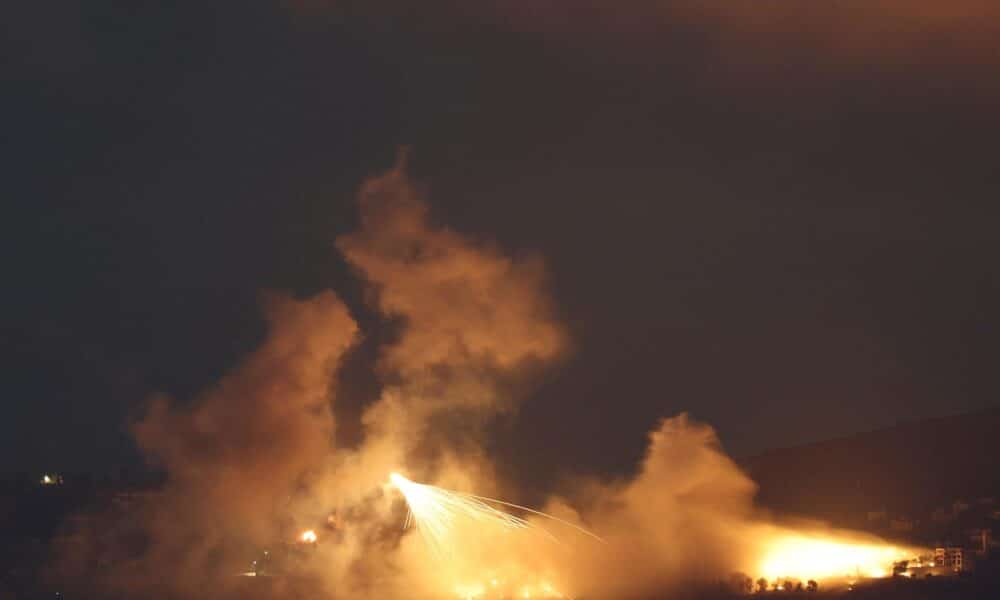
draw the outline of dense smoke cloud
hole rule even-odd
[[[174,408],[164,398],[155,400],[148,413],[134,428],[140,448],[169,471],[171,487],[208,506],[226,505],[227,511],[211,515],[210,521],[226,531],[241,531],[259,543],[275,533],[261,517],[280,511],[282,496],[310,474],[329,450],[333,432],[333,420],[329,410],[330,374],[355,337],[356,327],[343,304],[332,293],[326,292],[302,302],[276,295],[266,302],[270,334],[263,346],[247,359],[246,363],[199,398],[191,408]]]
[[[482,425],[495,415],[515,408],[518,375],[556,357],[567,342],[553,318],[543,284],[544,272],[538,259],[511,260],[495,248],[430,224],[427,206],[401,164],[364,184],[360,192],[361,230],[338,240],[338,248],[371,286],[370,298],[380,313],[404,323],[399,338],[383,350],[376,366],[385,391],[363,416],[367,436],[359,449],[333,451],[335,389],[331,382],[339,360],[356,338],[356,326],[345,307],[331,291],[301,302],[278,296],[268,301],[269,338],[244,364],[186,407],[162,398],[153,401],[147,415],[133,427],[139,447],[169,474],[166,489],[152,500],[140,529],[149,540],[148,549],[112,585],[133,589],[165,583],[159,574],[171,572],[166,589],[184,593],[210,582],[225,590],[256,549],[294,538],[297,528],[326,523],[339,543],[325,546],[312,561],[318,575],[335,586],[352,585],[357,592],[387,577],[399,539],[398,503],[387,497],[383,486],[390,469],[432,470],[452,484],[477,485],[489,480],[489,466],[477,442]],[[63,564],[69,571],[81,565]]]
[[[197,590],[204,582],[229,575],[238,567],[227,559],[217,566],[230,571],[206,575],[204,568],[212,566],[211,552],[247,544],[263,545],[289,532],[281,525],[289,494],[315,470],[329,450],[334,425],[329,411],[330,373],[353,339],[356,329],[343,304],[330,292],[302,302],[279,298],[271,301],[268,312],[272,332],[267,342],[236,373],[224,379],[189,411],[170,412],[161,402],[154,405],[149,415],[136,426],[136,437],[141,447],[164,464],[171,479],[162,499],[156,502],[150,523],[151,549],[142,564],[159,572],[164,564],[182,566],[179,583]]]
[[[401,318],[405,325],[400,339],[382,351],[376,368],[386,384],[382,398],[363,415],[369,435],[368,445],[385,444],[387,435],[397,453],[409,452],[417,442],[448,435],[453,446],[456,434],[476,438],[478,425],[493,415],[514,408],[518,398],[504,390],[515,376],[557,356],[566,344],[564,332],[553,319],[548,297],[544,292],[544,270],[538,258],[513,260],[503,255],[498,248],[472,240],[450,230],[432,225],[421,192],[406,176],[404,159],[393,170],[364,184],[360,192],[361,230],[338,240],[338,248],[372,287],[372,303],[386,318]],[[445,419],[451,425],[438,432],[427,431],[431,419]]]
[[[265,544],[285,534],[289,496],[321,465],[330,448],[334,424],[329,410],[330,374],[353,341],[357,329],[345,306],[331,293],[325,292],[302,302],[278,294],[266,298],[265,306],[270,331],[266,340],[243,364],[186,407],[162,397],[153,400],[146,415],[133,428],[136,441],[151,461],[165,469],[169,478],[164,490],[142,509],[141,524],[96,520],[96,531],[85,533],[83,542],[95,546],[83,549],[75,545],[61,549],[61,573],[103,580],[112,587],[136,591],[154,589],[192,594],[208,583],[225,585],[252,554],[245,549]],[[112,572],[80,572],[86,565],[74,564],[82,558],[100,561],[124,560]],[[139,556],[121,557],[130,550],[117,544],[131,535],[146,538],[146,546]]]
[[[551,498],[546,509],[556,520],[533,516],[534,527],[520,535],[476,521],[455,521],[447,562],[429,552],[419,536],[402,530],[405,513],[401,495],[387,483],[389,473],[397,470],[423,482],[486,495],[498,488],[484,441],[485,423],[516,408],[524,382],[563,353],[569,343],[546,294],[544,270],[538,258],[511,259],[499,249],[432,223],[426,200],[400,164],[363,184],[359,195],[360,229],[337,240],[337,247],[369,287],[368,301],[386,319],[401,322],[399,336],[383,347],[374,367],[382,382],[382,393],[363,414],[364,440],[355,448],[334,448],[337,364],[360,334],[346,307],[331,291],[301,301],[274,295],[265,306],[270,328],[266,341],[244,363],[187,406],[158,398],[133,429],[139,447],[168,473],[168,484],[127,521],[97,518],[58,548],[54,574],[64,577],[75,575],[111,590],[160,597],[247,597],[250,578],[240,576],[258,548],[293,557],[294,578],[272,580],[281,590],[267,589],[262,582],[249,590],[291,598],[303,594],[364,598],[469,596],[486,582],[505,594],[560,594],[631,597],[714,580],[731,571],[756,569],[763,541],[780,539],[787,531],[756,516],[751,503],[755,486],[722,450],[713,429],[682,416],[664,420],[653,433],[637,476],[627,481],[582,480],[565,498]],[[304,529],[318,532],[316,545],[294,543]],[[573,525],[594,531],[603,542],[587,535]],[[131,535],[142,543],[123,543]]]
[[[733,539],[740,539],[738,525],[745,523],[751,513],[751,500],[756,487],[722,451],[714,431],[708,426],[692,422],[686,415],[664,420],[650,436],[650,444],[637,477],[620,488],[611,490],[593,513],[596,528],[605,534],[611,547],[590,558],[594,563],[586,572],[620,572],[629,574],[624,577],[596,577],[587,587],[616,597],[637,595],[692,582],[707,581],[738,569],[739,559]],[[593,571],[609,558],[616,564]]]

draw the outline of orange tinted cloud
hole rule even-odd
[[[400,338],[384,349],[376,365],[386,384],[382,398],[364,416],[371,429],[395,430],[398,434],[419,439],[430,417],[464,410],[479,421],[516,406],[516,397],[501,392],[503,381],[530,366],[554,359],[566,347],[566,335],[554,316],[545,287],[545,274],[541,261],[533,257],[516,260],[504,255],[497,247],[467,237],[434,223],[420,189],[408,178],[403,161],[393,169],[364,183],[360,192],[361,229],[338,240],[337,246],[370,286],[372,304],[386,317],[403,320]]]
[[[334,424],[330,409],[331,376],[339,359],[354,340],[356,327],[343,304],[329,291],[301,301],[273,294],[265,304],[270,329],[266,341],[244,363],[187,406],[162,397],[154,401],[145,417],[133,427],[139,447],[168,471],[167,487],[147,506],[144,529],[150,548],[125,569],[116,570],[114,586],[136,589],[156,584],[168,572],[170,588],[182,591],[198,590],[208,582],[234,583],[233,574],[245,569],[252,553],[246,550],[281,538],[284,507],[295,488],[323,462],[331,447]]]

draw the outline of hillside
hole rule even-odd
[[[984,498],[1000,498],[1000,407],[984,411],[948,417],[898,423],[892,427],[803,446],[772,450],[744,461],[743,466],[760,486],[759,503],[777,512],[820,518],[839,524],[855,526],[868,520],[868,512],[886,510],[888,514],[920,519],[959,500],[974,503]]]

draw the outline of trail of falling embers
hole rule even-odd
[[[397,473],[391,473],[390,482],[404,496],[409,510],[404,527],[415,526],[432,552],[440,558],[448,558],[455,550],[450,543],[451,533],[457,521],[462,517],[481,524],[493,524],[510,530],[538,530],[553,541],[558,541],[553,535],[544,529],[524,519],[499,509],[492,505],[508,507],[531,513],[562,524],[603,543],[603,539],[590,531],[557,517],[523,506],[496,499],[451,491],[431,485],[416,483]]]

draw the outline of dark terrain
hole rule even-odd
[[[995,505],[1000,494],[1000,408],[948,417],[915,421],[900,420],[897,426],[803,446],[773,450],[743,461],[743,466],[759,487],[758,503],[780,514],[792,514],[821,519],[840,526],[868,529],[873,522],[868,513],[885,512],[885,517],[876,521],[906,520],[918,532],[929,529],[936,510],[940,521],[955,509],[955,502],[968,505],[967,511],[984,510],[985,505]]]
[[[758,503],[777,514],[822,519],[834,525],[861,529],[899,540],[931,546],[944,545],[976,546],[969,531],[996,532],[1000,523],[1000,468],[1000,408],[945,418],[898,423],[895,427],[799,447],[774,450],[744,461],[743,466],[760,486]],[[7,476],[0,487],[0,599],[93,598],[91,593],[58,586],[44,576],[53,538],[70,535],[80,515],[94,510],[128,519],[131,503],[140,502],[143,494],[155,494],[163,479],[154,475],[99,477],[67,474],[63,485],[41,485],[37,478],[25,474]],[[995,544],[979,558],[975,572],[936,580],[892,579],[872,582],[849,591],[820,588],[817,592],[764,591],[763,596],[778,598],[881,598],[913,600],[1000,598],[1000,553]],[[268,578],[255,578],[244,598],[272,598]],[[694,598],[734,597],[733,593],[721,588],[691,593]],[[290,591],[287,582],[275,588]]]

